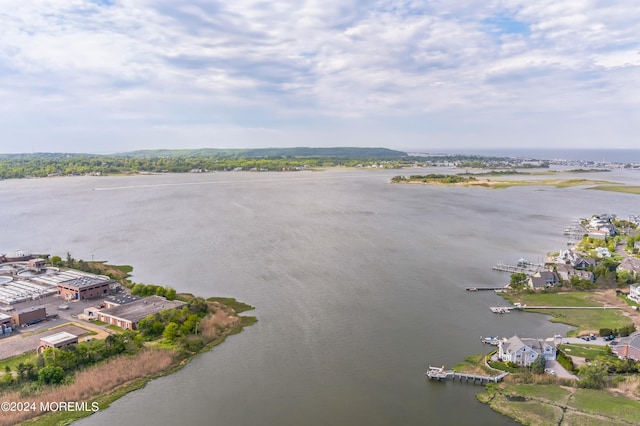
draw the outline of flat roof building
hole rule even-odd
[[[12,315],[14,324],[17,326],[28,325],[37,323],[46,319],[46,310],[44,306],[35,306],[27,308],[12,313]]]
[[[12,316],[8,315],[4,313],[0,313],[0,333],[1,335],[5,328],[11,328],[13,323]]]
[[[41,338],[40,341],[39,352],[47,348],[58,348],[69,345],[78,343],[78,336],[67,332],[60,332]]]
[[[135,330],[139,321],[146,317],[157,313],[162,310],[177,309],[187,306],[185,302],[174,300],[170,301],[163,297],[157,296],[150,296],[120,306],[116,306],[102,311],[97,314],[100,321],[126,329]]]
[[[140,297],[128,294],[118,294],[120,295],[110,297],[104,300],[105,305],[105,309],[109,309],[117,306],[121,306],[130,303],[134,302],[141,299]]]
[[[57,284],[58,292],[60,296],[67,300],[84,300],[106,296],[109,292],[112,281],[108,279],[98,276],[83,276],[62,282]]]

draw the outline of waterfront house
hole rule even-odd
[[[626,271],[631,273],[635,279],[640,271],[640,261],[633,258],[627,257],[620,263],[616,269],[616,272]]]
[[[614,224],[609,223],[597,228],[601,231],[603,231],[608,233],[608,236],[615,236],[616,234],[616,228]]]
[[[588,233],[588,237],[601,240],[606,240],[606,238],[609,234],[609,232],[604,230],[596,229],[597,230],[592,230]]]
[[[529,287],[535,290],[542,289],[547,287],[551,287],[559,283],[559,277],[555,272],[551,271],[539,271],[529,278],[528,283]]]
[[[596,261],[594,259],[590,258],[579,258],[575,260],[577,261],[571,263],[574,268],[581,269],[585,269],[591,266],[595,266],[596,265]]]
[[[630,285],[630,290],[627,298],[637,303],[640,303],[640,285],[632,285],[634,284]]]
[[[560,264],[564,264],[569,263],[573,264],[575,262],[579,259],[579,256],[572,250],[562,250],[559,255],[557,259],[557,263]]]
[[[610,223],[608,220],[602,219],[596,216],[594,216],[589,222],[589,227],[592,229],[597,229]]]
[[[557,351],[555,346],[554,339],[547,339],[547,340],[528,338],[520,338],[514,335],[512,338],[499,341],[498,354],[500,359],[505,362],[510,362],[525,367],[531,365],[539,356],[543,356],[547,360],[555,360]]]
[[[623,338],[619,341],[617,345],[612,345],[611,347],[612,353],[616,355],[621,359],[630,359],[636,361],[640,361],[640,332],[635,332],[628,336]]]
[[[575,276],[579,279],[584,280],[594,281],[594,275],[591,271],[579,270],[574,268],[570,265],[564,264],[558,264],[556,267],[557,274],[562,281],[568,281]]]

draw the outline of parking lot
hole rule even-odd
[[[0,359],[11,357],[30,351],[35,351],[39,345],[40,338],[63,331],[78,335],[85,335],[95,331],[99,338],[105,337],[110,331],[104,327],[78,320],[76,316],[81,313],[85,308],[99,303],[99,299],[91,301],[77,301],[67,302],[55,296],[49,296],[38,300],[23,302],[12,306],[15,310],[19,310],[34,306],[44,306],[48,316],[54,316],[37,324],[23,327],[15,327],[11,334],[0,336]],[[69,309],[58,309],[62,306],[67,306]]]

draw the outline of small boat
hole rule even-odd
[[[501,339],[499,337],[495,336],[489,336],[491,337],[487,337],[481,338],[482,343],[487,344],[493,345],[494,346],[498,346]]]

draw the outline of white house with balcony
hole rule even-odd
[[[505,362],[511,362],[520,366],[526,367],[532,364],[540,356],[544,357],[548,361],[556,359],[556,347],[554,339],[542,340],[544,339],[520,338],[514,335],[513,338],[499,341],[498,354],[500,359]]]

